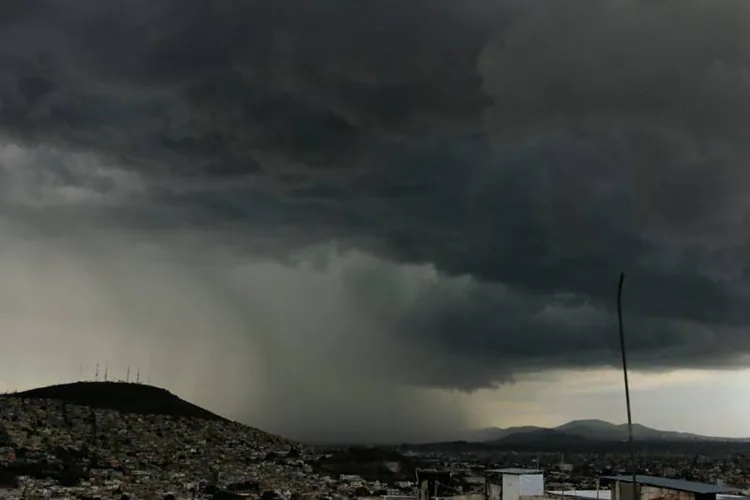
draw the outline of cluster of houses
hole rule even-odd
[[[235,422],[151,415],[134,415],[61,403],[57,401],[8,397],[0,400],[0,499],[21,498],[121,498],[160,499],[172,494],[176,498],[196,498],[216,496],[218,491],[225,495],[266,497],[266,500],[291,498],[309,494],[325,497],[351,497],[359,486],[375,492],[381,485],[315,473],[312,465],[319,455],[294,443]]]
[[[305,447],[235,422],[154,415],[136,415],[67,404],[51,400],[5,397],[0,402],[0,499],[75,498],[159,499],[164,498],[254,498],[260,500],[341,500],[349,498],[383,498],[387,500],[430,500],[434,499],[473,500],[742,500],[743,493],[726,486],[650,476],[605,476],[597,479],[594,490],[549,490],[542,470],[512,468],[484,470],[480,476],[465,477],[447,469],[417,469],[413,479],[388,482],[368,480],[353,474],[331,474],[316,468],[315,464],[323,455]]]

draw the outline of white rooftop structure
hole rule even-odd
[[[544,495],[544,476],[542,471],[537,469],[510,468],[486,470],[487,473],[493,475],[501,475],[501,480],[498,484],[489,480],[489,500],[520,500],[521,497],[540,496]]]

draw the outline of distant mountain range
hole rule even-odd
[[[615,424],[601,420],[592,419],[590,420],[575,420],[553,428],[549,428],[534,426],[528,426],[501,428],[496,427],[473,430],[468,433],[463,440],[468,442],[479,443],[518,444],[541,441],[554,441],[559,442],[588,440],[593,441],[626,441],[628,437],[628,424]],[[731,438],[704,436],[690,433],[652,429],[640,424],[633,424],[634,439],[649,441],[668,441],[673,442],[696,441],[710,441],[739,442],[750,441],[750,438]]]

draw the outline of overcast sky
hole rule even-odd
[[[634,419],[646,425],[708,434],[749,436],[750,338],[750,3],[728,0],[535,2],[515,0],[303,0],[234,2],[229,0],[7,0],[0,13],[0,387],[23,388],[91,376],[107,362],[110,378],[135,373],[215,411],[268,430],[307,440],[439,440],[466,428],[523,424],[555,425],[574,418],[625,419],[614,306],[618,274],[625,271],[625,322],[633,370]]]

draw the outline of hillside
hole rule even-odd
[[[173,417],[194,418],[200,418],[208,420],[227,420],[222,417],[184,400],[164,389],[148,385],[122,382],[78,382],[49,386],[11,394],[14,398],[59,400],[71,404],[96,408],[114,410],[124,413],[151,415],[165,415]]]
[[[594,441],[601,441],[622,442],[628,439],[628,424],[614,424],[601,420],[589,419],[587,420],[575,420],[553,428],[531,427],[519,427],[504,429],[494,428],[494,438],[486,441],[496,443],[515,443],[525,441],[548,439],[552,438],[556,440],[582,439]],[[639,424],[633,424],[633,435],[636,440],[677,442],[686,441],[747,441],[744,439],[724,438],[705,436],[682,432],[658,430]]]
[[[404,445],[403,450],[450,450],[458,452],[481,450],[500,449],[518,451],[556,451],[607,452],[627,449],[628,429],[627,424],[614,424],[601,420],[589,419],[572,421],[553,428],[530,426],[476,429],[464,434],[464,439],[437,443],[430,443],[418,445]],[[632,424],[636,448],[647,450],[680,450],[694,452],[701,450],[750,451],[750,438],[729,438],[705,436],[682,432],[659,430],[639,424]]]
[[[494,427],[472,430],[470,430],[464,441],[473,442],[492,442],[503,438],[511,434],[529,432],[543,429],[542,427],[536,426],[520,426],[516,427],[502,428]]]
[[[508,446],[521,445],[531,442],[543,442],[549,446],[570,446],[578,443],[588,438],[582,436],[566,432],[556,429],[543,429],[512,433],[498,441]]]
[[[241,470],[258,479],[253,486],[256,492],[271,491],[281,484],[298,491],[308,489],[309,478],[300,475],[301,468],[311,468],[303,462],[303,450],[287,440],[238,423],[223,419],[183,401],[165,391],[150,387],[123,388],[119,385],[100,383],[49,387],[0,398],[0,496],[18,498],[23,495],[9,493],[7,489],[18,490],[24,476],[34,484],[23,483],[32,490],[23,494],[25,498],[48,498],[52,487],[52,497],[69,498],[120,498],[123,492],[135,498],[163,498],[166,492],[178,493],[177,498],[190,498],[197,489],[204,492],[231,489],[235,471]],[[92,411],[88,404],[104,405],[113,403],[100,394],[105,388],[110,399],[114,395],[147,396],[145,404],[114,404],[125,411],[103,408]],[[75,496],[66,488],[78,488]],[[192,413],[199,418],[181,418]],[[110,482],[114,475],[123,481]],[[296,456],[287,458],[294,448]],[[66,404],[73,399],[80,404]]]
[[[556,430],[591,439],[617,441],[623,441],[628,439],[628,424],[614,424],[601,420],[575,420],[562,425],[555,428]],[[633,427],[634,439],[647,440],[675,441],[728,440],[733,439],[704,436],[682,432],[659,430],[635,423]]]

